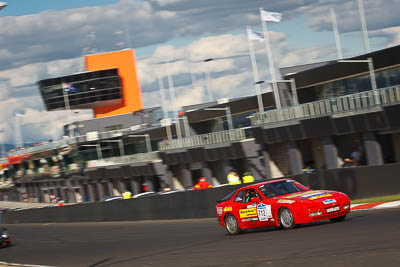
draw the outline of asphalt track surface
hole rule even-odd
[[[27,224],[5,225],[15,244],[11,247],[0,249],[0,261],[57,266],[89,266],[93,267],[116,266],[364,266],[400,266],[400,207],[391,209],[360,211],[352,212],[343,222],[333,223],[328,221],[301,226],[291,230],[262,229],[249,231],[236,237],[227,235],[225,229],[217,225],[216,219],[184,220],[129,222],[49,224]]]

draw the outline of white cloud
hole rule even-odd
[[[349,1],[345,0],[342,1],[339,0],[335,1],[319,1],[319,3],[314,5],[309,5],[297,8],[293,13],[302,13],[308,15],[308,19],[307,26],[316,31],[332,31],[332,25],[330,13],[330,8],[334,8],[336,13],[339,30],[339,32],[343,33],[357,31],[361,31],[361,24],[358,3],[356,0]],[[387,0],[383,1],[369,0],[363,0],[368,31],[369,30],[376,30],[400,24],[400,19],[397,14],[398,0]]]
[[[381,37],[385,39],[386,39],[387,45],[388,47],[393,46],[399,45],[400,43],[400,26],[396,26],[398,27],[392,27],[374,31],[373,30],[370,34],[370,36],[377,37]]]
[[[183,0],[150,0],[150,1],[155,3],[159,5],[160,6],[164,6],[172,4],[176,4],[177,3],[185,1]]]
[[[197,87],[194,89],[190,87],[185,87],[187,88],[177,88],[180,93],[179,94],[176,99],[176,104],[178,109],[184,106],[198,104],[206,102],[206,98],[205,89],[202,87]]]

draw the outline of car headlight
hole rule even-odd
[[[321,215],[322,213],[321,209],[312,209],[314,210],[309,210],[309,215],[310,217],[317,216]]]
[[[349,209],[350,208],[350,204],[347,204],[343,206],[343,209]]]
[[[7,238],[8,236],[7,232],[3,232],[1,235],[2,238]]]

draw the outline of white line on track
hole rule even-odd
[[[0,265],[13,266],[17,266],[32,267],[56,267],[54,266],[38,265],[26,264],[12,263],[4,262],[0,262]]]

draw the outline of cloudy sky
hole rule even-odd
[[[335,59],[337,55],[329,8],[335,8],[344,58],[364,53],[364,49],[357,0],[150,0],[70,0],[66,1],[42,0],[7,0],[8,7],[0,11],[0,143],[13,143],[16,113],[25,114],[23,118],[19,117],[24,141],[34,142],[60,136],[61,126],[69,120],[87,119],[92,116],[91,111],[81,111],[77,114],[68,115],[65,111],[47,112],[40,97],[36,83],[40,80],[80,72],[83,67],[83,54],[110,51],[133,47],[137,57],[138,71],[145,107],[159,106],[160,102],[158,77],[164,77],[164,86],[168,87],[166,76],[168,70],[172,75],[177,94],[177,105],[181,106],[208,101],[206,72],[210,72],[211,93],[215,99],[223,97],[233,98],[255,93],[245,27],[250,25],[254,31],[261,31],[258,7],[284,14],[280,23],[269,22],[268,26],[276,68]],[[398,0],[363,0],[372,51],[400,44],[400,21]],[[260,79],[270,79],[264,43],[254,41]],[[202,61],[208,58],[215,58],[208,63]],[[166,66],[159,62],[173,62]]]

